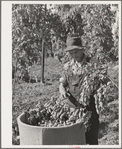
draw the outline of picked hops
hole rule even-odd
[[[59,127],[69,125],[71,125],[75,123],[79,123],[83,121],[84,121],[84,108],[80,107],[74,109],[70,108],[67,102],[63,101],[63,100],[59,98],[57,99],[52,99],[43,104],[39,103],[38,104],[36,109],[31,109],[27,111],[25,111],[25,116],[27,124],[35,126],[48,127]]]

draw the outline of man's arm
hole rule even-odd
[[[66,88],[68,85],[66,77],[61,77],[59,81],[60,85],[59,83],[59,91],[61,95],[62,98],[66,98],[66,92],[67,94],[66,89]],[[65,75],[64,74],[64,76],[65,76]]]
[[[62,98],[66,98],[66,89],[63,84],[64,83],[60,83],[59,87],[59,91],[61,95]]]

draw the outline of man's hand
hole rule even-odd
[[[67,93],[65,89],[65,88],[62,83],[60,83],[59,88],[59,90],[61,98],[66,98],[67,94],[66,96]]]
[[[61,96],[60,94],[61,98],[66,98],[66,91],[62,91],[60,92]]]

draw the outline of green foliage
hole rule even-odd
[[[81,15],[79,11],[74,5],[55,5],[55,8],[61,19],[63,24],[65,27],[66,31],[65,36],[66,34],[66,38],[70,36],[75,36],[75,35],[79,36],[83,35],[83,28],[86,24],[83,23],[83,20]]]
[[[52,53],[52,29],[56,34],[57,36],[61,35],[60,30],[62,27],[61,21],[60,20],[57,14],[52,14],[50,9],[48,9],[47,10],[46,5],[42,4],[43,5],[37,4],[33,5],[29,4],[13,4],[12,7],[12,49],[13,69],[16,67],[17,67],[16,72],[18,68],[19,70],[19,66],[23,67],[25,69],[29,67],[27,66],[32,66],[34,62],[40,61],[41,59],[42,45],[42,37],[45,41],[44,46],[46,56]]]
[[[13,52],[13,57],[15,53],[16,54],[15,57],[22,58],[26,57],[28,59],[24,61],[29,62],[37,61],[37,57],[41,48],[41,43],[44,30],[46,30],[46,24],[44,21],[44,13],[45,13],[44,9],[44,5],[21,5],[15,6],[13,4],[13,8],[12,19],[13,17],[12,26],[12,32],[13,42],[12,46]],[[43,29],[42,27],[43,25]]]
[[[111,6],[109,3],[108,5],[102,4],[90,4],[74,5],[70,4],[72,5],[55,5],[55,8],[60,16],[62,20],[62,23],[65,25],[67,36],[73,36],[78,35],[76,36],[81,36],[82,40],[86,50],[86,54],[99,60],[102,64],[107,62],[110,61],[116,61],[118,52],[117,54],[118,49],[116,48],[118,43],[118,41],[114,41],[112,30],[112,27],[113,23],[116,23],[116,11],[111,10]]]

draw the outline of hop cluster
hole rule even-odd
[[[25,112],[26,122],[27,124],[36,126],[47,127],[59,127],[69,125],[73,125],[71,124],[77,123],[84,122],[88,120],[90,116],[89,113],[85,113],[83,108],[82,107],[74,108],[70,108],[66,101],[61,101],[63,100],[59,98],[55,100],[53,99],[52,99],[43,104],[41,103],[38,104],[36,109],[32,109]]]
[[[84,77],[83,82],[81,87],[81,91],[80,98],[78,100],[79,103],[85,106],[89,104],[90,102],[90,96],[94,94],[95,100],[96,109],[98,113],[104,108],[106,104],[105,103],[105,96],[104,96],[106,91],[106,87],[108,86],[101,84],[103,83],[105,78],[106,78],[106,69],[107,71],[106,67],[97,67],[93,64],[88,63],[88,64],[83,67]]]
[[[95,101],[96,110],[98,114],[102,111],[107,107],[107,91],[109,87],[110,83],[109,81],[107,85],[101,85],[99,89],[97,91],[95,95],[94,93]]]

